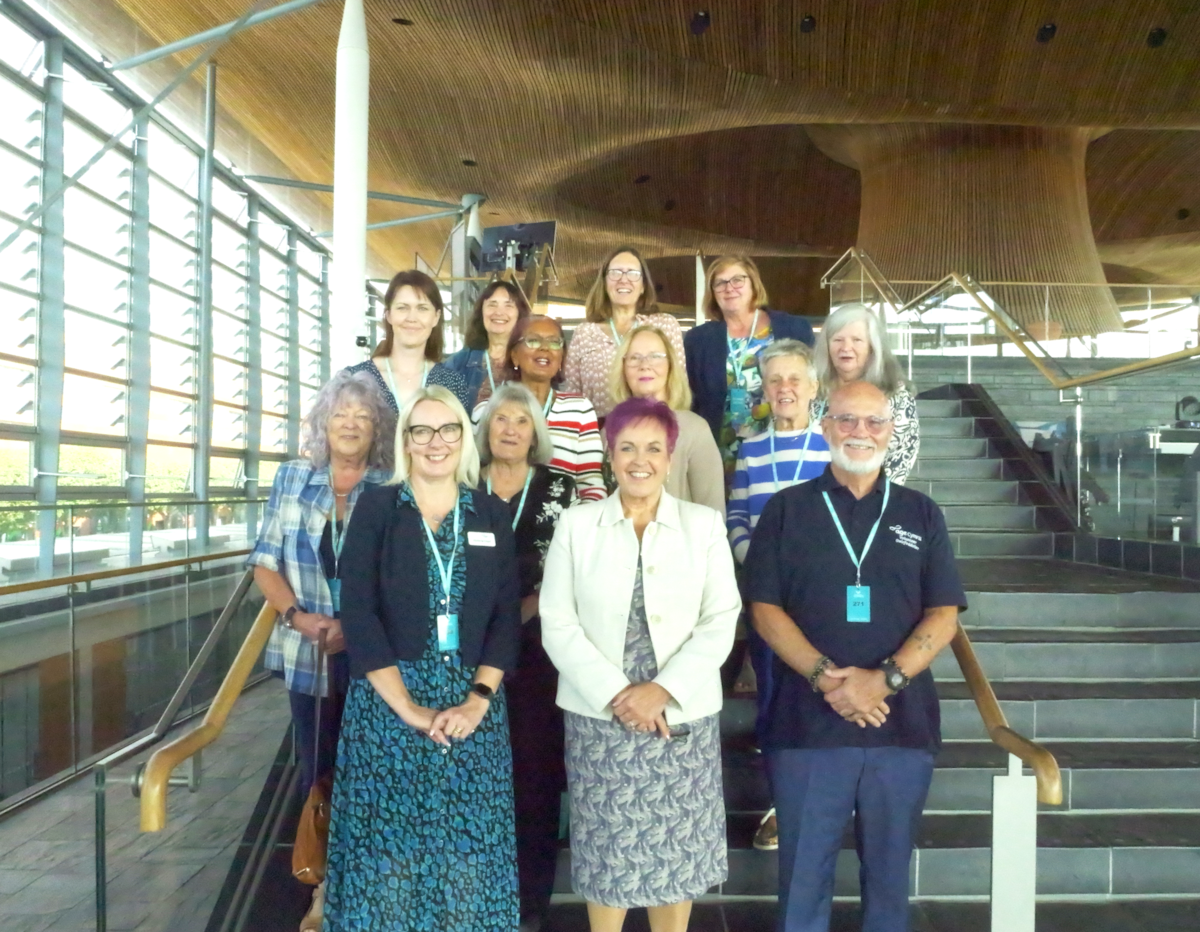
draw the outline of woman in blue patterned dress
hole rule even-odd
[[[511,518],[505,503],[473,491],[479,480],[479,463],[466,412],[454,396],[441,386],[419,389],[403,409],[397,429],[396,476],[392,483],[363,495],[349,528],[342,559],[348,571],[343,583],[342,622],[352,678],[345,705],[332,804],[325,917],[325,932],[513,932],[518,920],[511,753],[502,676],[516,661],[519,642],[518,574]]]
[[[587,901],[591,932],[620,932],[629,907],[648,907],[651,932],[683,932],[687,927],[692,900],[726,878],[727,866],[718,718],[723,699],[719,670],[729,652],[741,603],[721,514],[711,508],[672,497],[663,487],[678,433],[676,418],[665,402],[633,397],[615,406],[604,425],[618,491],[602,502],[577,505],[562,514],[547,557],[540,601],[544,647],[560,673],[557,704],[565,710],[566,764],[570,801],[572,883]]]

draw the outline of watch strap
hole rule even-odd
[[[475,694],[489,701],[494,697],[495,693],[490,687],[483,683],[476,682],[471,685],[471,691]]]
[[[282,620],[285,627],[292,630],[295,630],[292,617],[300,611],[299,605],[294,604],[283,613]]]

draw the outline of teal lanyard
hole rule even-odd
[[[516,513],[512,520],[512,528],[515,532],[525,504],[533,473],[533,468],[529,467],[521,496]],[[489,474],[487,481],[487,492],[492,495],[492,480]]]
[[[775,430],[773,420],[769,426],[770,452],[774,483],[774,488],[777,493],[780,489],[780,483],[777,466],[775,443]],[[805,439],[796,466],[795,472],[790,484],[794,485],[798,483],[800,474],[802,469],[812,436],[811,424],[809,429],[805,433]]]
[[[454,541],[448,566],[443,563],[438,546],[433,533],[426,521],[422,518],[422,523],[437,565],[442,585],[442,601],[445,606],[445,612],[449,614],[449,602],[452,576],[458,548],[460,535],[460,503],[457,496],[454,511]]]
[[[491,389],[494,393],[495,387],[495,382],[493,373],[493,369],[490,357],[490,352],[485,349],[484,352],[488,378]]]
[[[756,309],[748,336],[744,338],[735,339],[730,336],[727,328],[727,347],[729,360],[734,376],[734,386],[741,385],[745,353],[754,337],[757,327],[757,322],[760,310]]]
[[[335,570],[334,577],[338,577],[338,569],[340,562],[340,557],[343,550],[351,514],[351,509],[348,501],[345,515],[342,521],[342,531],[338,532],[338,522],[336,518],[336,492],[335,494],[335,503],[329,517],[331,524],[331,539]]]
[[[822,492],[825,503],[841,537],[847,551],[856,568],[856,586],[861,586],[861,567],[873,542],[888,504],[890,492],[890,481],[885,478],[884,483],[884,497],[880,514],[873,526],[865,543],[861,557],[856,555],[830,499],[828,492]]]
[[[553,388],[551,388],[546,401],[543,407],[543,416],[547,418],[552,407],[555,397],[555,392]]]
[[[621,338],[616,328],[614,319],[610,317],[609,322],[615,345],[618,347],[621,345]],[[636,325],[636,318],[635,316],[634,324]]]
[[[387,385],[393,396],[398,408],[402,407],[401,402],[394,379],[390,358],[387,360],[386,367],[380,366],[375,367],[384,375]],[[428,361],[424,361],[423,366],[420,388],[425,389],[429,373],[431,367]],[[489,363],[489,377],[490,375],[490,361]]]

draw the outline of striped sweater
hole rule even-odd
[[[771,430],[766,431],[745,439],[741,445],[736,463],[727,509],[727,531],[736,560],[740,563],[744,561],[752,532],[768,500],[777,491],[815,478],[823,473],[830,458],[829,447],[820,431],[812,427],[805,431],[776,432],[774,463],[771,454]],[[808,449],[804,450],[806,435],[808,439]]]
[[[574,480],[578,497],[583,501],[603,500],[607,495],[602,473],[604,452],[597,417],[592,403],[581,394],[554,391],[551,405],[546,418],[553,445],[553,457],[549,465],[550,471],[565,474]],[[486,407],[486,401],[478,404],[472,414],[472,421],[478,424]]]

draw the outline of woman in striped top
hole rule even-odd
[[[541,314],[518,320],[509,338],[507,353],[510,369],[507,378],[517,380],[532,392],[543,408],[553,445],[553,457],[549,465],[551,471],[569,476],[574,480],[578,497],[583,501],[603,499],[607,496],[602,474],[603,450],[595,409],[587,398],[578,394],[558,391],[555,386],[560,382],[565,340],[558,321]],[[478,421],[485,405],[476,406],[473,419]]]

